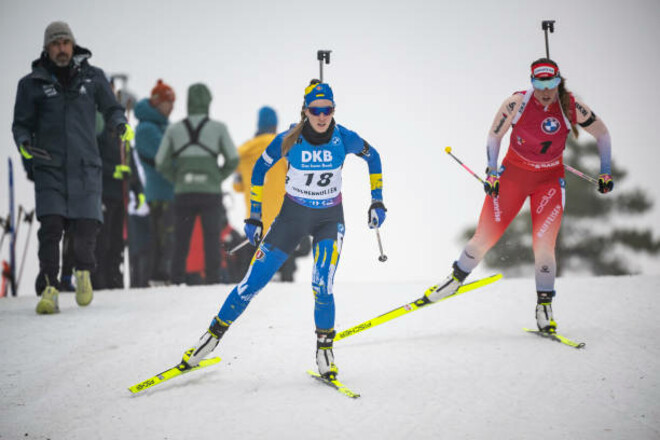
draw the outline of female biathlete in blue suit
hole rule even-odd
[[[304,236],[312,235],[314,262],[312,285],[315,300],[314,314],[317,338],[316,359],[320,375],[333,378],[337,374],[332,347],[334,336],[335,308],[333,294],[333,281],[340,255],[345,230],[341,191],[343,163],[348,153],[355,154],[367,162],[370,176],[372,201],[369,211],[369,228],[377,228],[384,222],[386,209],[383,205],[381,163],[378,152],[356,133],[336,124],[333,118],[335,104],[332,90],[328,84],[313,81],[305,90],[301,122],[286,132],[280,134],[274,139],[254,166],[251,183],[251,216],[246,220],[245,231],[251,243],[259,246],[244,278],[231,292],[208,329],[194,347],[184,353],[183,362],[194,367],[216,347],[220,339],[234,321],[240,316],[254,296],[265,286],[293,251]],[[262,240],[261,206],[263,185],[266,172],[284,156],[289,164],[286,180],[286,195],[279,214]]]

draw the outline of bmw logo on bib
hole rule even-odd
[[[561,127],[561,123],[557,118],[553,117],[548,117],[542,121],[542,129],[544,133],[549,134],[556,134]]]

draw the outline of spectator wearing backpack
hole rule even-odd
[[[209,118],[209,107],[213,96],[207,86],[201,83],[190,85],[188,92],[188,117],[170,126],[166,131],[156,156],[156,168],[162,175],[174,184],[174,193],[175,243],[172,264],[171,279],[173,284],[181,284],[185,282],[186,260],[190,245],[190,240],[196,216],[200,216],[203,230],[205,261],[206,284],[220,283],[220,234],[222,226],[227,222],[222,200],[221,183],[235,171],[239,160],[235,146],[224,123]],[[219,165],[219,157],[223,157],[223,164]]]

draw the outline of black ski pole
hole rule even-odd
[[[330,62],[330,56],[331,50],[318,50],[317,53],[317,60],[319,61],[320,75],[320,80],[322,84],[323,82],[323,64],[329,64]]]
[[[14,228],[14,240],[17,240],[18,236],[18,233],[20,229],[20,223],[21,223],[24,212],[25,212],[21,204],[19,207],[18,212]]]
[[[0,239],[0,249],[2,248],[2,244],[4,243],[5,236],[8,234],[9,230],[9,223],[10,225],[9,215],[5,218],[0,218],[0,227],[2,227],[3,231],[2,236]]]
[[[11,270],[10,275],[10,281],[12,289],[12,296],[17,296],[16,269],[16,262],[15,249],[17,241],[21,223],[25,212],[21,204],[19,207],[18,212],[14,228],[11,246],[11,251],[10,266]]]
[[[548,31],[553,34],[554,30],[554,26],[555,20],[543,20],[542,23],[542,30],[544,31],[545,35],[545,36],[546,58],[550,59],[549,48]]]
[[[129,183],[122,169],[122,178],[123,228],[122,239],[123,243],[122,248],[122,261],[124,269],[121,271],[123,275],[130,272],[130,255],[129,248],[128,207],[129,199],[128,194],[129,188]],[[116,95],[117,100],[126,109],[126,119],[130,125],[130,115],[136,99],[134,95],[128,90],[127,83],[129,78],[127,74],[121,73],[111,75],[110,82]],[[130,166],[131,162],[130,156],[131,148],[130,142],[117,139],[120,152],[120,163],[123,167]],[[123,283],[125,290],[131,284],[129,280]],[[121,80],[121,85],[116,84]],[[137,175],[133,178],[139,178]]]
[[[379,226],[375,228],[377,240],[379,248],[380,256],[379,254],[378,261],[383,262],[387,261],[387,257],[384,253],[380,235],[379,230]]]
[[[18,276],[16,283],[16,290],[18,290],[22,276],[24,266],[32,229],[35,211],[33,210],[28,213],[27,210],[23,220],[29,224],[25,243]]]

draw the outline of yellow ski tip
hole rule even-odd
[[[128,388],[129,391],[134,395],[146,389],[173,378],[186,373],[206,367],[214,365],[221,361],[221,357],[212,357],[214,358],[202,359],[196,367],[183,368],[184,363],[180,363],[148,379],[143,381]]]
[[[208,366],[216,364],[220,362],[222,358],[218,357],[213,357],[211,358],[203,359],[202,362],[199,363],[204,365],[202,366]]]
[[[452,150],[453,149],[449,146],[448,145],[445,149],[446,154],[447,153],[450,153]]]

